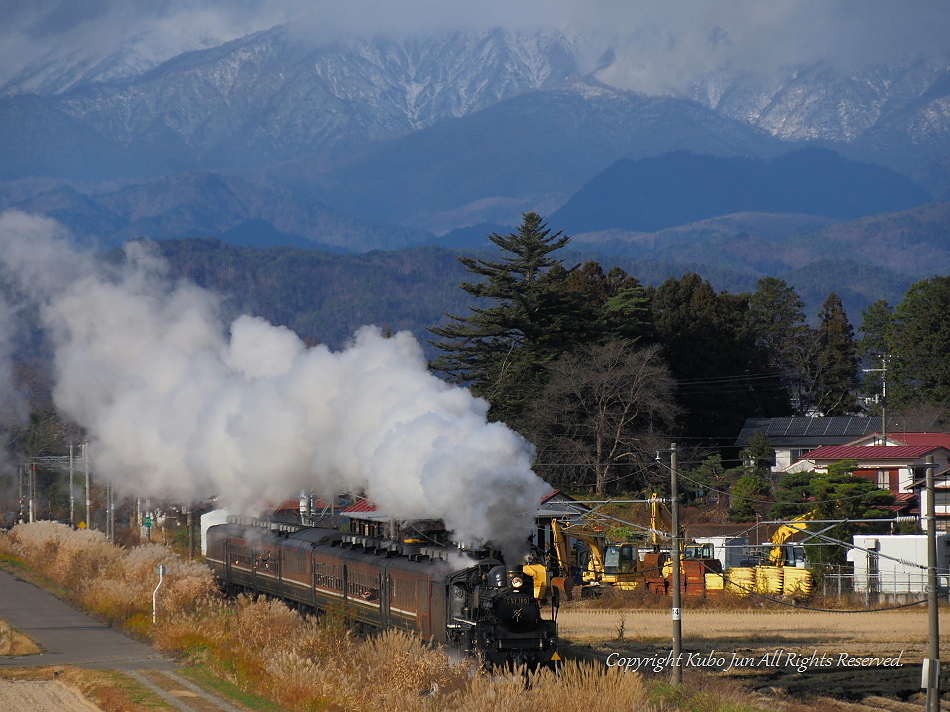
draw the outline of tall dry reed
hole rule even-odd
[[[183,561],[166,547],[154,544],[131,548],[117,547],[109,542],[103,533],[91,530],[74,530],[63,524],[43,521],[17,525],[0,540],[0,552],[23,561],[64,590],[66,596],[87,610],[110,622],[141,630],[151,618],[152,593],[158,582],[157,566],[165,565],[169,573],[160,598],[162,610],[177,610],[183,607],[194,607],[204,600],[216,596],[216,588],[210,570],[202,564]]]

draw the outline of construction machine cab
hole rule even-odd
[[[683,553],[683,558],[691,560],[706,560],[714,558],[714,548],[712,543],[704,543],[702,544],[688,544],[684,546]]]
[[[607,575],[628,574],[637,571],[639,560],[639,553],[636,545],[629,543],[619,543],[608,545],[605,552],[604,559],[604,568],[603,573]]]

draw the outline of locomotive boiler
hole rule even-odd
[[[518,566],[507,567],[494,558],[472,558],[458,550],[407,545],[377,538],[363,537],[328,529],[229,517],[227,523],[208,528],[206,560],[229,594],[244,592],[279,598],[303,612],[316,612],[343,605],[355,621],[372,628],[402,628],[473,655],[492,665],[529,666],[549,665],[557,658],[556,621],[545,617],[533,593],[533,580]]]

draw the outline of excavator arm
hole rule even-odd
[[[772,545],[769,554],[769,563],[774,566],[793,565],[795,561],[788,561],[789,557],[786,554],[784,544],[791,536],[799,532],[804,531],[807,527],[807,522],[816,516],[817,512],[814,510],[805,514],[795,518],[784,524],[775,532],[770,541]]]

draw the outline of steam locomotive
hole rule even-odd
[[[332,606],[344,606],[355,621],[372,628],[398,628],[419,632],[423,636],[473,655],[490,665],[538,667],[557,659],[556,621],[544,618],[534,595],[532,579],[518,566],[506,567],[494,558],[472,559],[455,550],[406,545],[377,538],[362,537],[335,530],[229,517],[228,523],[212,526],[207,531],[207,562],[228,593],[246,592],[279,598],[303,612],[325,611]]]

